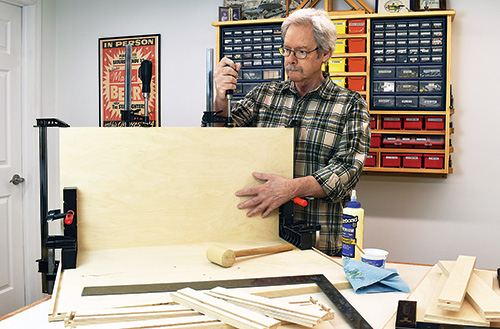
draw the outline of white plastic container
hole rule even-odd
[[[352,258],[357,260],[361,260],[359,249],[363,249],[364,219],[364,210],[359,202],[357,202],[356,192],[354,189],[351,194],[351,201],[346,203],[346,205],[343,210],[342,229],[342,256]]]
[[[364,255],[362,253],[361,257],[361,261],[370,265],[372,265],[378,267],[385,268],[385,264],[387,256],[388,256],[388,252],[385,250],[373,248],[365,248],[367,249],[363,249]]]

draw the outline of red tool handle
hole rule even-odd
[[[73,223],[74,211],[70,210],[67,213],[66,217],[65,215],[64,223],[67,225],[71,225]]]
[[[303,207],[306,207],[308,204],[307,200],[296,197],[292,199],[293,202]]]

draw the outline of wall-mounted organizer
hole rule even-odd
[[[220,34],[222,42],[222,48],[219,54],[218,58],[227,57],[231,59],[236,63],[241,64],[242,68],[239,73],[238,82],[234,95],[233,101],[238,101],[258,84],[271,81],[278,80],[282,81],[284,75],[283,62],[283,58],[278,49],[282,46],[281,29],[279,24],[264,25],[255,25],[244,27],[221,27]]]
[[[453,150],[451,139],[453,132],[451,116],[454,112],[450,84],[451,50],[451,27],[455,14],[454,10],[388,14],[375,14],[349,13],[330,16],[339,31],[335,51],[325,69],[329,71],[331,79],[338,85],[358,92],[366,99],[371,117],[372,139],[370,151],[363,170],[364,174],[390,173],[417,174],[431,174],[444,177],[453,172],[451,157]],[[282,45],[280,26],[284,19],[213,22],[217,30],[217,59],[227,56],[243,64],[235,99],[240,99],[259,82],[285,79],[283,60],[278,50]],[[261,32],[273,37],[265,40],[258,38]]]

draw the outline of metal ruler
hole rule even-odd
[[[177,291],[177,290],[188,287],[198,290],[205,290],[212,289],[216,287],[237,288],[286,285],[315,283],[329,299],[348,323],[355,329],[372,329],[371,325],[365,320],[362,316],[333,285],[324,275],[320,274],[309,275],[289,276],[257,278],[208,281],[181,282],[169,283],[126,285],[84,287],[82,296],[114,295],[121,294],[133,294]]]

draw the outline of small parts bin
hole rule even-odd
[[[381,134],[372,134],[371,137],[371,142],[370,147],[373,148],[380,148],[381,144]]]
[[[367,90],[365,88],[366,77],[347,77],[347,85],[348,89],[350,89],[354,91],[363,91]]]
[[[376,167],[377,154],[375,153],[368,153],[366,159],[364,166],[367,167]]]
[[[348,53],[362,53],[366,52],[366,39],[364,38],[350,38],[352,39],[348,39],[347,44]]]
[[[415,136],[401,135],[403,136],[393,135],[389,135],[378,138],[382,138],[382,148],[415,148],[422,149],[426,148],[433,149],[444,149],[444,136],[423,136],[419,135]],[[374,135],[382,135],[380,134],[372,134],[372,148]]]
[[[415,137],[415,148],[425,148],[440,149],[444,149],[444,137],[442,136],[421,136],[419,137]]]
[[[336,42],[334,53],[337,54],[341,53],[345,53],[346,51],[346,39],[337,39]]]
[[[329,69],[329,72],[345,72],[346,68],[345,69],[346,63],[346,59],[344,58],[331,58],[329,61],[328,65]]]
[[[422,168],[422,154],[402,154],[402,167],[405,168]]]
[[[425,116],[425,129],[428,130],[444,130],[445,128],[444,121],[445,123],[445,117],[443,116]]]
[[[364,19],[352,19],[347,21],[347,33],[350,34],[362,34],[366,33],[366,20]]]
[[[370,115],[370,126],[372,130],[378,129],[377,128],[377,116],[375,115]]]
[[[382,153],[381,157],[382,163],[382,167],[400,168],[401,166],[401,155],[399,154],[386,153]]]
[[[337,35],[346,34],[347,26],[347,21],[345,20],[334,20],[332,21],[335,26],[337,30]]]
[[[401,137],[397,136],[385,136],[383,139],[382,143],[384,148],[397,148],[402,146],[402,144]]]
[[[347,71],[350,72],[365,72],[366,60],[366,58],[362,57],[354,57],[352,58],[348,58],[347,61]]]
[[[424,168],[429,169],[444,169],[444,155],[442,154],[424,154]]]
[[[403,128],[406,130],[422,130],[423,128],[423,116],[405,116],[404,119],[403,124]]]
[[[382,116],[382,129],[393,130],[401,130],[402,126],[402,118],[399,116]]]
[[[346,78],[344,77],[331,77],[330,79],[336,84],[341,87],[345,88],[346,86]]]

